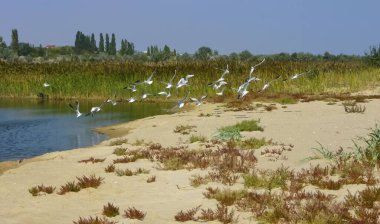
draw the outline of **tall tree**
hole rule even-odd
[[[96,52],[97,50],[96,42],[94,32],[93,34],[92,32],[90,41],[91,45],[91,50],[92,52]]]
[[[0,36],[0,48],[6,48],[7,47],[5,41],[4,42],[3,37]]]
[[[99,42],[99,52],[104,52],[104,40],[103,35],[104,34],[100,33]]]
[[[106,33],[106,38],[105,47],[105,51],[108,55],[110,52],[110,42],[108,33]]]
[[[112,34],[110,46],[110,54],[112,55],[116,55],[116,40],[115,35],[113,32]]]
[[[17,29],[12,29],[12,35],[11,48],[15,54],[16,53],[18,56],[19,46],[18,33]]]

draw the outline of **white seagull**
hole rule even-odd
[[[199,99],[190,97],[190,100],[194,102],[196,102],[196,106],[200,106],[201,105],[203,100],[206,98],[207,98],[208,95],[203,95],[205,96],[201,96]]]
[[[51,85],[46,82],[44,82],[43,85],[43,87],[47,88],[48,87]]]
[[[151,85],[153,82],[152,77],[153,79],[153,76],[156,72],[156,68],[149,77],[148,79],[143,81],[143,83],[147,83],[145,84]]]
[[[308,73],[311,71],[306,71],[308,72],[298,73],[294,75],[289,78],[282,80],[285,81],[296,79],[300,77],[300,76]]]
[[[176,107],[181,108],[184,106],[185,102],[188,97],[190,93],[190,90],[187,95],[185,96],[187,97],[185,97],[179,101],[178,100],[177,104],[173,109]]]
[[[249,75],[249,80],[251,78],[254,71],[256,67],[260,65],[264,62],[265,62],[265,57],[261,62],[253,66],[251,66],[251,69]]]
[[[249,93],[249,91],[247,89],[249,85],[250,82],[247,81],[240,86],[239,87],[237,91],[237,95],[238,93],[237,98],[239,99],[243,97]]]
[[[222,88],[223,89],[219,92],[216,92],[216,95],[221,96],[223,96],[225,88],[226,87]]]
[[[223,81],[219,81],[219,83],[217,83],[218,81],[213,85],[213,90],[217,90],[218,89],[222,86],[227,84],[227,82],[226,82],[222,80]]]
[[[263,86],[261,90],[257,91],[260,92],[261,92],[268,88],[273,81],[278,80],[281,76],[282,75],[278,75],[276,78],[268,82]]]
[[[178,82],[176,86],[177,91],[179,90],[177,89],[183,86],[188,85],[188,79],[194,76],[193,74],[189,74],[188,76],[187,74],[185,78],[181,78]]]
[[[223,71],[223,74],[221,76],[216,82],[224,81],[224,77],[226,74],[230,74],[229,73],[228,63],[226,66],[226,69],[218,69]]]
[[[135,101],[137,100],[133,97],[130,97],[130,98],[126,100],[130,103],[136,102]]]
[[[93,117],[95,113],[100,111],[103,109],[101,108],[104,104],[104,101],[100,106],[96,106],[91,108],[90,112],[85,115],[86,116],[92,115],[91,116]]]
[[[176,75],[176,71],[175,69],[175,74],[173,76],[170,80],[169,82],[165,82],[161,81],[161,83],[166,84],[166,87],[164,88],[169,89],[173,87],[173,84],[172,83]]]
[[[156,94],[161,95],[165,95],[167,99],[168,98],[171,96],[170,89],[168,92],[164,91],[162,91]]]
[[[70,103],[69,102],[69,107],[74,111],[76,112],[76,117],[78,118],[82,116],[82,114],[79,110],[79,103],[77,99],[76,101],[76,105],[75,109],[74,106]]]

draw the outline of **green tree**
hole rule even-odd
[[[108,33],[106,33],[106,39],[105,43],[106,41],[105,46],[105,51],[108,55],[110,52],[110,42]]]
[[[96,52],[97,50],[96,42],[94,32],[93,34],[92,32],[90,41],[91,49],[92,52]]]
[[[125,55],[127,51],[127,46],[125,42],[128,42],[126,40],[122,39],[121,42],[120,54],[123,55]]]
[[[196,59],[201,60],[207,60],[212,56],[212,52],[213,52],[211,48],[203,46],[204,47],[200,47],[196,52],[195,55],[194,55]]]
[[[11,44],[11,48],[16,55],[18,55],[19,50],[19,46],[18,33],[17,29],[12,29],[12,33],[11,40],[12,38]]]
[[[116,38],[114,33],[112,33],[111,41],[110,46],[110,54],[112,55],[116,55]]]
[[[243,51],[239,54],[239,56],[240,60],[245,61],[252,59],[253,55],[252,54],[249,50],[245,50]]]
[[[0,36],[0,49],[4,48],[8,47],[7,46],[4,40],[3,41],[3,37]]]
[[[104,34],[100,33],[99,42],[99,52],[104,52],[104,40],[103,35]]]

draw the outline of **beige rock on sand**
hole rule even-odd
[[[102,217],[102,207],[109,202],[119,207],[121,213],[129,207],[134,207],[148,213],[143,221],[138,221],[125,218],[120,215],[109,219],[123,223],[175,223],[174,217],[177,212],[202,205],[202,208],[215,208],[217,201],[204,198],[202,194],[205,190],[205,185],[195,188],[189,186],[189,177],[193,174],[205,172],[198,170],[165,171],[156,169],[157,164],[144,160],[126,164],[116,164],[118,168],[127,168],[134,170],[141,167],[150,170],[149,174],[127,177],[120,177],[112,173],[105,173],[104,168],[114,160],[117,156],[112,153],[117,146],[108,146],[112,139],[92,147],[51,153],[36,158],[31,161],[24,160],[18,168],[6,170],[0,177],[0,223],[71,223],[82,217]],[[329,105],[325,102],[313,102],[288,105],[284,108],[277,104],[278,109],[269,112],[262,109],[251,111],[228,111],[220,104],[206,104],[191,111],[151,117],[124,124],[104,128],[100,131],[107,133],[111,136],[121,136],[126,133],[122,138],[128,139],[128,143],[124,143],[122,147],[137,148],[131,144],[140,141],[158,143],[166,146],[189,145],[189,149],[199,147],[198,143],[189,143],[189,135],[182,135],[172,131],[179,125],[193,125],[197,135],[203,135],[210,139],[214,136],[218,128],[248,119],[260,119],[260,123],[264,128],[263,132],[242,133],[246,136],[264,137],[280,143],[295,145],[293,150],[285,153],[287,157],[273,162],[257,153],[259,168],[273,168],[283,165],[295,169],[308,166],[305,158],[313,155],[312,147],[318,147],[318,142],[330,149],[336,149],[340,146],[346,147],[351,145],[351,140],[357,136],[365,136],[368,132],[368,128],[374,127],[376,123],[380,123],[380,100],[370,100],[365,104],[366,110],[364,114],[346,113],[340,103]],[[104,183],[96,189],[90,188],[84,189],[76,193],[68,193],[64,195],[52,194],[33,197],[27,190],[37,185],[54,186],[57,192],[62,185],[84,175],[88,176],[92,174],[104,178]],[[255,223],[248,213],[239,213],[239,223]],[[106,159],[101,163],[77,163],[90,157]],[[156,181],[152,183],[146,183],[147,178],[156,175]],[[199,117],[200,113],[212,115]]]

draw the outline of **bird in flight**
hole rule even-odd
[[[77,99],[76,102],[75,101],[76,105],[75,109],[74,106],[70,103],[69,102],[69,107],[74,111],[76,112],[76,117],[78,118],[82,116],[82,114],[79,110],[79,103]]]

